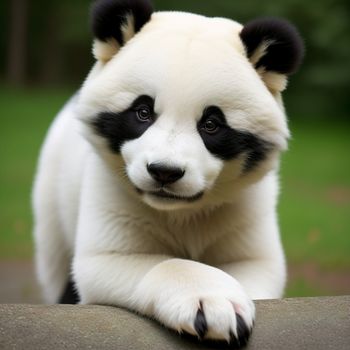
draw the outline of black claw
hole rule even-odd
[[[230,348],[234,348],[235,349],[240,347],[240,345],[239,341],[234,334],[232,330],[230,332],[230,342],[229,344]]]
[[[198,309],[196,317],[194,323],[194,327],[200,339],[203,339],[206,334],[208,330],[208,327],[204,312],[203,313],[202,304],[200,304],[200,308]]]
[[[242,317],[238,314],[236,312],[237,327],[237,331],[238,339],[235,339],[235,335],[231,334],[231,339],[234,339],[233,343],[237,345],[238,347],[242,347],[246,345],[248,342],[252,329],[249,329]]]

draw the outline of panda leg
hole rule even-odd
[[[35,239],[36,261],[36,269],[37,275],[43,294],[45,301],[49,303],[58,303],[64,294],[66,286],[69,280],[70,268],[70,262],[71,258],[66,245],[64,241],[64,237],[51,213],[51,217],[45,216],[42,212],[41,215],[37,216],[37,224],[34,230]]]

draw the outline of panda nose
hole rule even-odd
[[[152,178],[163,185],[170,184],[175,182],[183,177],[185,173],[185,171],[181,169],[181,168],[168,166],[160,163],[152,163],[147,165],[147,169]]]

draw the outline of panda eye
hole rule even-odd
[[[213,134],[217,132],[218,131],[220,126],[219,125],[218,121],[212,118],[208,118],[204,123],[202,128],[203,128],[205,132],[209,134]]]
[[[146,122],[150,121],[153,115],[153,113],[150,107],[146,105],[143,105],[139,107],[138,108],[136,111],[136,115],[140,122]]]
[[[201,119],[199,122],[198,127],[201,131],[207,133],[205,134],[213,135],[220,131],[226,124],[226,120],[224,115],[222,111],[219,107],[214,106],[210,106],[206,108],[205,108]]]

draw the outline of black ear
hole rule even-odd
[[[103,61],[107,61],[113,57],[122,46],[136,34],[150,19],[153,12],[153,8],[152,3],[148,0],[97,0],[92,4],[91,11],[91,24],[93,33],[95,37],[94,50],[94,54],[96,58]]]
[[[243,28],[240,34],[241,39],[245,47],[248,58],[261,75],[268,73],[275,73],[284,76],[292,74],[298,69],[302,61],[304,54],[304,47],[303,42],[296,28],[286,20],[274,18],[260,18],[248,22]],[[282,86],[276,90],[281,90]]]

